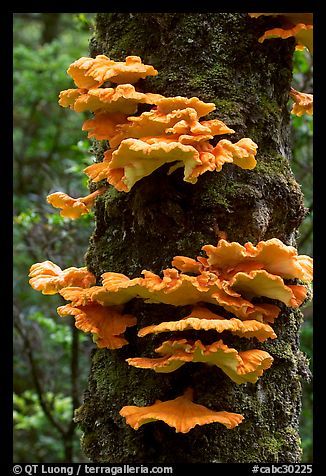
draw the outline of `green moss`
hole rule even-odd
[[[239,102],[234,100],[230,100],[224,99],[215,98],[211,101],[216,105],[216,116],[219,116],[219,114],[223,114],[227,115],[232,116],[239,114],[240,109]]]
[[[262,453],[267,453],[270,459],[270,457],[271,457],[276,460],[277,460],[279,451],[282,447],[284,443],[282,438],[277,438],[274,436],[265,436],[259,440],[259,444],[261,448]]]
[[[278,103],[273,99],[263,94],[259,96],[260,107],[269,115],[270,114],[274,115],[279,116],[282,114],[282,109]]]
[[[85,446],[90,447],[94,446],[96,443],[98,439],[98,436],[96,432],[90,432],[86,434],[84,434],[82,435],[81,440],[81,444]]]
[[[270,155],[268,155],[268,150],[263,151],[264,156],[260,158],[258,152],[257,163],[255,170],[256,173],[266,174],[266,176],[273,176],[278,175],[280,178],[286,176],[293,176],[287,158],[280,154],[276,154],[271,151]]]
[[[286,360],[292,362],[296,361],[295,360],[291,345],[292,344],[286,343],[281,343],[277,340],[273,340],[275,341],[265,343],[264,348],[266,351],[270,352],[276,357],[279,359]]]
[[[216,187],[215,183],[208,184],[202,192],[201,195],[201,199],[204,206],[212,207],[220,206],[229,212],[237,206],[238,206],[240,200],[245,198],[247,200],[251,198],[256,199],[259,195],[259,191],[255,189],[252,185],[241,182],[239,183],[221,179],[220,187]]]

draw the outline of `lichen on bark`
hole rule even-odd
[[[197,96],[202,100],[216,103],[216,110],[209,116],[219,118],[235,130],[232,141],[248,136],[258,144],[257,167],[250,172],[226,163],[220,173],[205,173],[194,186],[184,182],[180,169],[167,177],[165,166],[136,184],[128,194],[111,189],[97,200],[95,228],[86,257],[87,267],[99,277],[103,272],[112,271],[135,277],[145,268],[157,273],[169,266],[174,255],[196,257],[205,243],[216,244],[218,231],[225,231],[229,241],[254,242],[275,237],[287,244],[295,245],[296,230],[305,214],[301,191],[292,174],[290,164],[289,116],[287,102],[292,73],[293,40],[273,40],[262,45],[256,41],[270,20],[264,18],[254,21],[245,14],[215,13],[190,14],[182,13],[102,13],[97,15],[96,35],[91,42],[91,55],[106,54],[118,61],[129,55],[139,55],[148,64],[153,64],[160,76],[137,83],[142,90],[173,96]],[[307,375],[306,361],[299,350],[298,333],[302,318],[300,312],[287,309],[283,305],[283,311],[275,324],[276,340],[253,346],[269,351],[275,359],[273,365],[256,384],[236,385],[218,369],[200,364],[188,364],[170,374],[160,374],[127,366],[126,357],[153,355],[153,349],[171,335],[137,338],[135,327],[126,332],[130,344],[119,351],[94,350],[88,388],[76,418],[83,431],[82,449],[93,462],[179,463],[187,462],[299,462],[301,454],[298,426],[301,402],[301,378]],[[162,422],[146,425],[136,431],[127,426],[118,413],[123,405],[149,405],[157,399],[166,400],[178,396],[189,385],[195,389],[197,402],[214,409],[242,413],[246,419],[239,427],[230,431],[217,424],[196,427],[188,434],[177,434]],[[138,320],[137,328],[164,320],[174,320],[186,315],[188,308],[146,303],[136,299],[126,305],[126,311],[135,314]],[[252,341],[223,335],[225,343],[233,344],[240,350],[253,347]],[[214,333],[188,331],[185,335],[198,338],[207,343],[217,339]],[[103,153],[103,145],[94,144],[100,161]],[[224,311],[216,306],[210,306],[212,310]]]

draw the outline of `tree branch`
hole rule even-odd
[[[53,416],[44,397],[44,391],[42,387],[36,362],[34,358],[32,347],[29,339],[27,333],[24,332],[21,325],[18,321],[20,318],[18,313],[14,322],[14,326],[21,337],[23,341],[24,345],[24,349],[28,358],[30,365],[33,379],[36,391],[40,405],[45,415],[51,424],[58,430],[60,434],[64,437],[66,432],[59,422],[56,421]]]
[[[74,412],[80,405],[78,386],[78,379],[79,371],[78,373],[79,361],[79,333],[78,329],[74,326],[74,321],[71,321],[71,333],[72,337],[71,358],[70,366],[71,372],[71,387],[72,409],[72,415],[71,422],[68,429],[67,433],[73,435],[76,425],[74,421]]]

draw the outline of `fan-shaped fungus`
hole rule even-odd
[[[95,114],[94,118],[85,122],[83,126],[83,130],[90,130],[89,137],[94,137],[97,139],[104,139],[108,140],[112,148],[119,146],[122,140],[128,138],[136,138],[159,137],[166,134],[166,138],[173,136],[182,143],[186,139],[182,136],[186,134],[191,134],[191,139],[201,134],[206,134],[205,137],[212,138],[216,135],[227,134],[235,132],[226,126],[222,121],[216,120],[198,122],[198,112],[192,108],[186,108],[173,111],[168,114],[164,114],[157,109],[148,112],[144,112],[139,116],[129,116],[126,120],[126,116],[122,114],[100,113]]]
[[[273,320],[278,314],[280,310],[277,306],[266,304],[254,304],[243,298],[236,292],[231,293],[224,290],[217,276],[212,273],[203,273],[198,276],[189,276],[185,274],[180,274],[175,270],[163,270],[163,278],[147,271],[143,271],[144,278],[135,278],[132,280],[125,276],[117,273],[105,273],[102,275],[103,281],[103,292],[100,288],[97,293],[93,293],[93,299],[98,300],[102,299],[104,304],[108,305],[125,303],[134,297],[140,297],[149,302],[171,304],[176,306],[181,305],[195,304],[199,302],[208,302],[214,304],[218,304],[241,319],[255,319],[262,320],[266,317]]]
[[[126,423],[136,430],[141,426],[152,421],[161,420],[171,427],[175,428],[176,432],[187,433],[197,425],[203,425],[216,422],[223,424],[226,428],[231,429],[240,424],[244,418],[242,415],[223,411],[216,412],[207,408],[202,405],[196,404],[192,402],[193,396],[193,390],[189,388],[183,395],[173,400],[162,402],[158,400],[152,405],[146,407],[130,406],[125,406],[119,411],[120,415],[126,419]]]
[[[306,46],[311,53],[313,50],[313,36],[312,32],[313,28],[313,13],[249,13],[250,17],[256,18],[260,16],[278,16],[282,23],[282,27],[279,27],[268,30],[259,38],[259,42],[263,42],[267,39],[274,38],[279,38],[286,39],[293,36],[296,40],[298,49],[301,49]]]
[[[117,113],[97,112],[92,119],[88,119],[83,123],[82,130],[88,131],[88,138],[94,138],[98,140],[108,140],[116,134],[117,126],[128,125],[127,118],[129,117],[125,114]]]
[[[94,334],[94,340],[99,348],[117,349],[129,343],[122,335],[128,327],[136,325],[136,319],[133,315],[123,314],[116,309],[113,308],[100,306],[101,305],[95,303],[84,306],[73,306],[70,304],[56,308],[58,313],[62,317],[70,315],[75,317],[75,324],[77,328],[84,332],[90,332]]]
[[[84,57],[77,60],[70,65],[67,72],[73,79],[78,88],[83,88],[88,89],[101,86],[104,82],[109,81],[119,84],[123,84],[127,83],[132,84],[136,82],[140,79],[144,79],[148,76],[156,76],[158,73],[153,66],[142,64],[141,58],[137,56],[127,56],[125,62],[116,62],[104,55],[99,55],[94,58]]]
[[[271,326],[267,324],[254,320],[247,320],[243,321],[233,318],[229,319],[225,319],[220,316],[216,315],[214,320],[213,318],[208,319],[200,317],[196,317],[196,307],[189,316],[177,321],[168,321],[153,325],[148,326],[139,330],[138,335],[141,338],[150,334],[156,334],[164,332],[171,332],[182,331],[191,329],[196,330],[214,330],[219,333],[226,331],[230,331],[232,334],[247,338],[255,337],[258,341],[262,342],[269,338],[275,339],[276,335]]]
[[[275,239],[260,242],[255,246],[251,243],[241,244],[220,239],[217,246],[207,245],[202,248],[208,257],[191,258],[177,255],[172,262],[173,268],[163,270],[163,277],[144,269],[141,276],[131,279],[120,273],[107,272],[101,275],[103,285],[96,285],[96,277],[85,268],[70,268],[63,270],[50,261],[34,264],[30,270],[30,285],[44,294],[60,294],[70,303],[57,309],[60,316],[74,316],[77,329],[92,333],[99,348],[118,349],[128,343],[123,334],[127,328],[136,325],[136,316],[123,314],[120,306],[136,297],[148,303],[161,303],[175,306],[194,305],[191,313],[182,319],[147,326],[139,330],[138,337],[167,332],[177,332],[187,330],[214,330],[218,333],[228,332],[247,339],[255,338],[260,342],[276,338],[275,330],[266,322],[273,322],[281,310],[275,304],[251,302],[254,297],[265,297],[281,301],[287,306],[298,307],[306,298],[307,288],[300,284],[285,284],[284,279],[298,279],[308,283],[312,280],[312,260],[307,256],[300,256],[295,249]],[[233,143],[223,138],[214,147],[209,141],[216,136],[235,132],[220,120],[199,120],[214,110],[216,104],[203,102],[197,97],[188,98],[179,96],[166,98],[158,94],[138,92],[132,83],[158,73],[152,66],[143,64],[138,56],[128,56],[125,62],[116,62],[103,55],[93,58],[83,57],[73,63],[68,70],[78,88],[60,92],[59,104],[79,112],[92,111],[96,115],[82,124],[89,137],[109,141],[111,149],[105,152],[103,162],[91,164],[83,171],[95,182],[105,179],[119,191],[129,192],[137,181],[149,175],[165,163],[171,163],[169,174],[180,167],[184,167],[184,180],[193,184],[205,171],[220,171],[225,163],[232,163],[243,169],[254,169],[257,144],[247,137]],[[217,366],[237,384],[249,382],[254,383],[272,363],[273,359],[267,352],[257,349],[239,351],[224,344],[222,339],[206,346],[199,340],[173,339],[165,342],[155,351],[161,356],[157,358],[129,358],[127,363],[135,367],[152,369],[157,372],[171,372],[188,362],[204,363]],[[230,429],[241,423],[244,417],[239,414],[222,411],[217,412],[192,402],[193,392],[189,387],[184,395],[165,402],[157,401],[148,407],[126,406],[119,411],[132,428],[136,429],[149,422],[161,420],[179,432],[186,433],[196,426],[218,422]],[[49,195],[48,202],[61,209],[61,216],[76,218],[90,210],[96,197],[105,192],[104,187],[87,196],[75,199],[59,192]],[[285,37],[295,35],[299,44],[308,44],[303,35],[311,32],[312,26],[294,16],[302,14],[281,14],[286,20],[288,28],[267,31],[260,41],[276,34]],[[292,111],[300,116],[303,110],[310,111],[309,97],[291,89],[291,96],[296,103]],[[199,304],[210,303],[220,306],[237,317],[224,318]],[[147,112],[138,111],[139,103],[156,106]],[[107,81],[119,84],[115,87],[100,87]],[[263,14],[250,14],[255,17]]]
[[[81,268],[71,267],[64,270],[50,261],[43,261],[45,262],[37,263],[31,266],[29,276],[30,278],[29,283],[33,289],[40,291],[44,294],[49,295],[56,294],[63,288],[71,286],[77,286],[81,289],[84,288],[88,288],[96,283],[96,278],[92,273],[88,271],[86,267]]]
[[[313,95],[311,94],[298,92],[293,88],[291,88],[290,92],[290,96],[294,101],[293,107],[292,108],[291,113],[297,116],[301,116],[304,114],[313,115]]]
[[[272,365],[273,359],[267,352],[255,349],[241,352],[227,346],[220,340],[209,345],[204,345],[199,339],[193,343],[184,339],[166,341],[154,351],[158,353],[163,357],[155,358],[131,358],[127,359],[128,364],[138,368],[151,369],[159,373],[169,373],[179,368],[187,362],[191,362],[204,363],[217,366],[238,384],[248,382],[255,383],[262,374],[264,370],[269,368]]]
[[[255,270],[248,273],[242,272],[237,273],[230,281],[226,281],[224,288],[227,293],[229,288],[238,292],[250,298],[257,296],[263,296],[278,300],[290,307],[297,307],[301,305],[307,294],[307,289],[303,286],[297,286],[302,288],[303,291],[301,295],[302,300],[297,298],[290,286],[285,286],[283,279],[278,276],[270,274],[264,270]]]
[[[169,304],[177,306],[205,302],[220,305],[240,319],[273,322],[280,310],[277,305],[266,303],[251,303],[253,297],[263,296],[280,301],[293,308],[301,305],[307,294],[307,288],[299,284],[285,284],[283,279],[300,279],[307,282],[312,281],[312,259],[306,256],[298,256],[295,248],[286,246],[278,240],[261,241],[257,246],[247,243],[243,246],[238,243],[229,243],[221,239],[217,246],[207,245],[203,247],[209,257],[196,260],[180,256],[174,258],[173,262],[182,269],[196,275],[191,276],[174,268],[163,270],[163,278],[144,269],[142,277],[131,279],[122,274],[109,272],[102,275],[102,286],[96,286],[88,290],[75,288],[60,291],[65,299],[84,303],[95,302],[108,306],[124,304],[134,298],[141,298],[148,302]]]
[[[69,67],[68,72],[73,78],[78,88],[61,91],[58,104],[73,109],[78,112],[89,111],[95,112],[95,117],[84,122],[83,129],[89,131],[89,137],[94,137],[100,140],[109,140],[111,149],[104,154],[103,165],[96,163],[86,168],[84,172],[94,181],[105,179],[119,191],[128,192],[135,183],[166,163],[175,163],[168,172],[171,173],[178,168],[185,166],[184,180],[195,184],[199,176],[207,171],[220,171],[224,163],[232,163],[244,169],[253,169],[256,164],[255,158],[257,145],[247,137],[234,144],[224,138],[214,147],[208,142],[217,135],[228,134],[235,132],[218,119],[199,121],[199,118],[215,110],[215,103],[205,103],[196,97],[188,98],[180,96],[166,98],[158,94],[138,92],[130,83],[150,75],[156,75],[157,71],[151,66],[143,65],[139,57],[127,57],[125,62],[115,62],[103,55],[99,55],[95,59],[83,57],[76,61]],[[140,103],[155,105],[155,109],[133,117],[126,117],[136,112]],[[121,84],[114,88],[100,87],[108,80]]]
[[[94,206],[95,200],[98,196],[103,194],[107,190],[106,186],[90,194],[85,197],[81,197],[75,199],[64,193],[60,192],[56,192],[48,196],[47,200],[53,207],[61,209],[60,215],[66,218],[76,219],[85,214],[89,213],[92,207]]]
[[[205,141],[206,148],[192,140],[193,136],[188,136],[187,142],[192,144],[185,145],[178,141],[178,138],[169,139],[168,137],[159,138],[123,139],[116,151],[107,151],[104,155],[104,161],[102,166],[97,163],[88,167],[83,171],[91,178],[98,180],[100,170],[101,179],[106,178],[108,182],[120,191],[129,191],[138,180],[149,175],[165,163],[177,162],[170,170],[170,173],[181,166],[185,167],[184,180],[191,183],[196,183],[198,176],[208,170],[213,171],[220,171],[224,163],[229,162],[245,169],[253,169],[256,164],[255,156],[257,147],[255,143],[249,139],[242,139],[235,144],[227,140],[221,140],[215,148]],[[206,166],[208,160],[210,166]]]
[[[62,91],[59,96],[59,104],[64,107],[69,107],[77,112],[90,111],[96,111],[116,113],[127,114],[132,114],[136,112],[138,104],[155,104],[162,96],[155,94],[137,92],[133,86],[129,84],[123,84],[118,86],[115,88],[99,88],[87,90],[81,89],[70,89]]]
[[[210,245],[206,245],[202,248],[206,253],[208,257],[207,262],[209,269],[215,272],[229,274],[233,275],[236,267],[239,266],[237,272],[242,271],[241,267],[247,263],[260,263],[267,272],[280,276],[285,279],[299,279],[309,283],[312,279],[312,258],[305,255],[298,255],[297,251],[294,247],[286,245],[276,238],[268,240],[259,242],[256,246],[249,242],[244,245],[234,242],[228,242],[225,240],[220,240],[217,246]]]
[[[156,103],[158,112],[164,114],[168,114],[174,111],[182,109],[189,108],[195,109],[199,118],[205,116],[216,109],[215,103],[206,103],[202,101],[196,97],[187,98],[185,97],[177,96],[175,97],[162,97],[158,99]]]

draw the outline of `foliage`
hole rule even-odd
[[[56,296],[44,296],[31,290],[27,280],[28,269],[33,263],[49,259],[63,267],[84,265],[83,258],[92,228],[92,213],[74,222],[63,218],[46,201],[46,195],[56,191],[63,191],[74,197],[84,195],[87,189],[87,177],[80,171],[92,162],[89,152],[90,144],[85,135],[81,141],[82,116],[58,107],[57,100],[59,91],[72,87],[72,82],[65,72],[70,62],[83,55],[88,56],[88,40],[92,35],[94,13],[59,14],[27,13],[14,15],[14,273],[14,322],[15,349],[14,358],[14,462],[68,462],[62,434],[51,423],[42,408],[37,390],[27,343],[29,343],[37,376],[47,408],[59,424],[68,429],[71,422],[73,403],[73,382],[71,372],[74,336],[71,318],[59,318],[55,310],[63,302]],[[312,121],[310,117],[292,117],[293,145],[293,158],[292,167],[305,195],[306,205],[311,211],[300,228],[298,239],[300,253],[312,254]],[[305,462],[312,461],[312,384],[305,384],[301,430]],[[300,91],[311,92],[312,76],[311,58],[306,52],[295,52],[293,87]],[[82,399],[82,390],[86,388],[90,361],[90,352],[93,346],[91,339],[79,333],[78,350],[78,400]],[[305,320],[301,334],[302,351],[312,360],[312,306],[304,308]],[[79,446],[80,433],[75,429],[73,436],[73,461],[84,462]]]
[[[60,436],[55,428],[49,424],[40,405],[35,391],[31,390],[26,390],[19,395],[14,392],[13,399],[13,407],[14,405],[13,419],[15,428],[16,444],[15,452],[19,454],[19,461],[27,463],[31,462],[31,449],[37,457],[37,462],[55,463],[64,461],[64,455],[63,448],[60,442]],[[71,398],[59,393],[46,392],[45,397],[46,400],[61,423],[68,423],[71,417],[72,402]],[[79,441],[77,436],[74,441],[75,451],[78,452]],[[27,439],[29,444],[25,445]]]
[[[298,182],[301,186],[304,194],[305,204],[308,213],[299,230],[298,243],[299,253],[313,256],[313,244],[312,240],[313,224],[313,186],[312,163],[312,149],[313,121],[311,116],[304,115],[300,117],[292,116],[293,161],[292,168]],[[303,450],[303,462],[312,462],[312,449],[313,445],[312,436],[312,404],[313,398],[312,387],[312,383],[304,383],[303,406],[301,418],[301,434]],[[298,90],[304,92],[312,93],[312,57],[305,51],[296,51],[294,58],[293,81],[293,87]],[[310,302],[303,311],[304,315],[304,322],[301,329],[301,348],[308,358],[310,362],[310,367],[312,371],[312,357],[313,323],[312,306]]]
[[[92,14],[60,14],[57,18],[57,35],[44,42],[42,31],[49,28],[47,14],[16,14],[14,21],[14,126],[14,193],[14,324],[14,368],[14,402],[15,406],[14,423],[14,461],[19,462],[67,462],[67,454],[62,434],[53,426],[41,407],[36,385],[40,385],[42,394],[50,412],[66,432],[72,420],[73,390],[71,371],[73,331],[72,320],[59,318],[55,310],[62,302],[56,295],[47,300],[40,293],[31,292],[27,278],[29,267],[35,262],[50,259],[65,267],[83,265],[83,259],[92,226],[92,213],[75,223],[61,217],[46,201],[46,195],[56,190],[68,190],[73,197],[83,195],[87,190],[87,178],[80,171],[90,163],[89,140],[80,140],[81,118],[72,113],[67,121],[67,113],[57,105],[58,92],[71,86],[71,82],[65,71],[70,62],[81,54],[87,54],[87,40],[91,34],[89,28],[85,30],[85,19],[92,20]],[[82,390],[86,387],[90,358],[91,340],[83,336],[78,336],[79,377],[77,382],[78,400],[82,397]],[[72,433],[74,460],[83,461],[79,446],[79,432]],[[33,372],[31,357],[35,368],[36,378]],[[26,439],[32,443],[26,447]],[[80,15],[83,21],[80,28]]]

